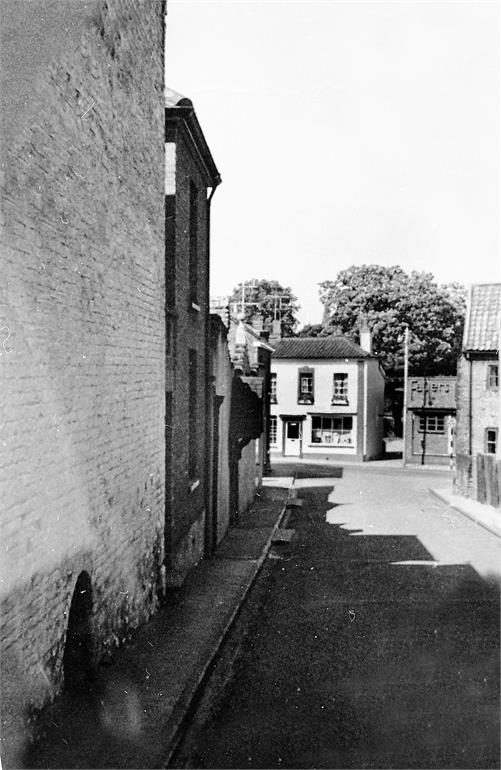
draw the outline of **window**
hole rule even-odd
[[[198,221],[199,217],[198,204],[198,190],[193,181],[190,181],[190,199],[189,222],[189,280],[190,302],[198,305]]]
[[[276,373],[271,373],[270,378],[270,403],[277,404],[277,377]]]
[[[314,404],[314,370],[308,367],[302,367],[298,372],[298,404]]]
[[[428,433],[443,434],[445,421],[444,415],[419,415],[419,432],[424,433]]]
[[[335,373],[333,377],[333,389],[332,404],[348,404],[348,377],[347,373]]]
[[[277,443],[277,417],[275,416],[270,416],[270,444],[274,444],[273,445]]]
[[[188,437],[188,474],[190,479],[193,480],[197,478],[198,466],[198,447],[197,424],[197,351],[192,349],[189,352],[189,395],[188,402],[189,414]]]
[[[485,432],[485,450],[487,454],[496,454],[497,448],[497,428],[487,428]]]
[[[497,390],[499,385],[499,368],[497,364],[489,364],[487,370],[487,388],[490,390]]]
[[[353,435],[353,416],[336,416],[332,417],[312,415],[312,443],[352,446],[354,444]]]

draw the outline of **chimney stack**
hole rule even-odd
[[[277,342],[281,339],[281,320],[274,320],[272,323],[272,328],[271,333],[269,339],[271,345]]]
[[[360,347],[365,351],[372,354],[372,334],[370,329],[366,326],[361,327],[359,332],[360,342]]]

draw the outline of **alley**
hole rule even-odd
[[[297,465],[295,483],[303,505],[292,508],[287,527],[297,531],[293,542],[277,544],[257,582],[241,620],[233,634],[233,651],[222,657],[212,688],[171,766],[212,767],[384,768],[499,767],[499,586],[501,579],[501,540],[434,499],[427,490],[444,482],[445,473],[373,466],[364,468]],[[289,473],[290,467],[282,464],[280,472]]]

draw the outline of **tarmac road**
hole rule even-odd
[[[334,469],[302,464],[296,467],[298,493],[304,505],[292,509],[287,527],[297,530],[294,541],[275,546],[234,629],[191,727],[170,766],[201,768],[499,768],[501,539],[429,496],[428,488],[447,484],[450,474],[373,466],[369,471],[353,467]],[[281,464],[279,472],[287,474],[291,468]]]

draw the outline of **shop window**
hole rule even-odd
[[[424,433],[444,434],[445,426],[445,419],[444,415],[419,415],[419,432]]]
[[[498,364],[489,364],[487,370],[487,388],[490,390],[498,390],[499,384],[499,368]]]
[[[353,423],[353,416],[336,416],[332,417],[328,416],[312,415],[312,443],[319,444],[354,446]]]
[[[270,416],[270,444],[275,445],[277,444],[277,417],[275,416]]]
[[[271,373],[270,378],[270,403],[275,404],[277,403],[277,377],[276,373]]]
[[[487,454],[496,454],[497,448],[497,428],[487,428],[485,432],[485,450]]]
[[[302,367],[298,373],[298,404],[314,404],[314,373],[312,368]]]
[[[333,387],[332,404],[348,404],[348,373],[335,373],[333,376]]]

